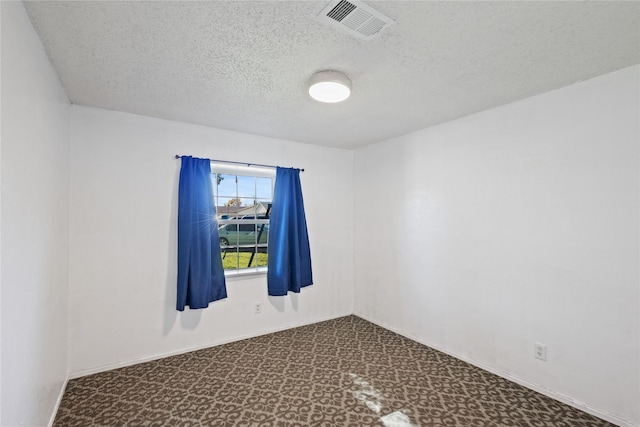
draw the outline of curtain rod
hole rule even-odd
[[[272,168],[277,168],[277,166],[262,164],[255,163],[239,162],[233,161],[219,160],[215,160],[211,159],[212,162],[222,163],[233,164],[248,166],[249,167],[254,166]],[[175,159],[179,159],[184,156],[179,155],[175,155]],[[302,167],[300,170],[302,172],[306,171]]]

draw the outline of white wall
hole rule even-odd
[[[68,190],[69,103],[20,2],[1,2],[2,18],[2,72],[1,221],[1,263],[2,277],[1,292],[2,356],[1,360],[2,416],[0,424],[7,426],[23,425],[32,426],[46,425],[50,421],[68,374],[67,294],[68,290]]]
[[[548,393],[621,423],[640,425],[639,216],[640,67],[637,66],[358,150],[355,156],[355,313],[368,319]],[[548,345],[547,363],[533,358],[534,341]]]
[[[2,263],[1,242],[0,244],[0,423],[2,419],[2,342],[2,336],[1,332],[2,328],[2,318],[1,314],[2,298],[1,286],[2,280]],[[0,102],[0,243],[2,240],[1,226],[2,222],[2,206],[1,202],[2,198],[1,186],[2,166],[1,168],[2,150],[2,102]],[[0,42],[1,44],[2,24],[2,7],[0,7]],[[2,64],[1,45],[0,48],[0,82],[2,81]],[[0,100],[2,97],[2,85],[0,84]]]
[[[349,314],[353,308],[353,192],[353,152],[307,145],[258,136],[96,109],[73,106],[71,114],[70,352],[71,375],[75,376],[145,359],[215,344]],[[180,161],[173,158],[176,154],[306,168],[301,175],[310,239],[315,284],[287,297],[267,298],[266,276],[227,280],[228,298],[211,304],[208,309],[175,311],[177,186]],[[253,314],[255,302],[262,302],[262,314]]]

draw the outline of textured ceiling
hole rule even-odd
[[[329,1],[142,2],[50,1],[24,3],[69,97],[73,103],[347,149],[362,146],[640,63],[640,2],[437,2],[371,1],[366,3],[395,20],[396,24],[369,42],[354,37],[314,19]],[[343,104],[325,105],[311,100],[306,91],[307,81],[314,72],[325,69],[344,71],[353,81],[353,96]]]

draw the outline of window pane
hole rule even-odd
[[[249,255],[253,255],[253,260],[252,258],[251,263],[250,267],[256,268],[257,267],[263,267],[267,266],[267,254],[259,248],[256,251]]]
[[[248,263],[250,263],[249,267],[257,267],[257,257],[255,252],[253,252],[249,254],[250,256]]]
[[[237,249],[226,248],[221,250],[223,266],[224,270],[234,270],[239,268],[239,262]]]
[[[255,203],[253,198],[240,198],[240,202],[242,207],[242,209],[238,211],[238,219],[255,219],[256,211]]]
[[[260,199],[271,200],[272,198],[272,179],[268,178],[256,177],[256,198]]]
[[[267,266],[267,245],[269,232],[268,221],[266,214],[272,199],[273,178],[256,177],[249,175],[221,174],[212,174],[215,186],[216,203],[218,218],[221,222],[219,229],[221,252],[224,270],[238,270]],[[223,220],[232,220],[237,223],[227,223]]]
[[[216,195],[220,198],[226,198],[228,199],[236,197],[236,188],[235,175],[222,174],[218,174],[216,179],[218,183]]]
[[[268,234],[269,232],[268,225],[262,224],[258,225],[257,226],[257,235],[256,239],[258,243],[263,244],[267,244],[268,242]]]
[[[250,233],[255,233],[255,224],[240,224],[239,227],[241,232]]]
[[[238,246],[238,238],[240,234],[238,231],[237,227],[233,232],[229,233],[228,238],[229,236],[229,244],[231,244],[233,246]]]
[[[249,176],[238,176],[238,196],[248,198],[255,199],[255,186],[256,178]]]

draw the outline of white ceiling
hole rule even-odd
[[[94,1],[48,2],[26,2],[27,11],[69,96],[73,103],[341,148],[352,149],[640,63],[640,2],[482,2],[370,1],[366,3],[395,20],[396,24],[370,41],[361,40],[314,19],[329,1],[100,2]],[[314,72],[331,68],[348,74],[353,82],[353,96],[343,104],[325,105],[311,100],[306,91],[307,81]]]

